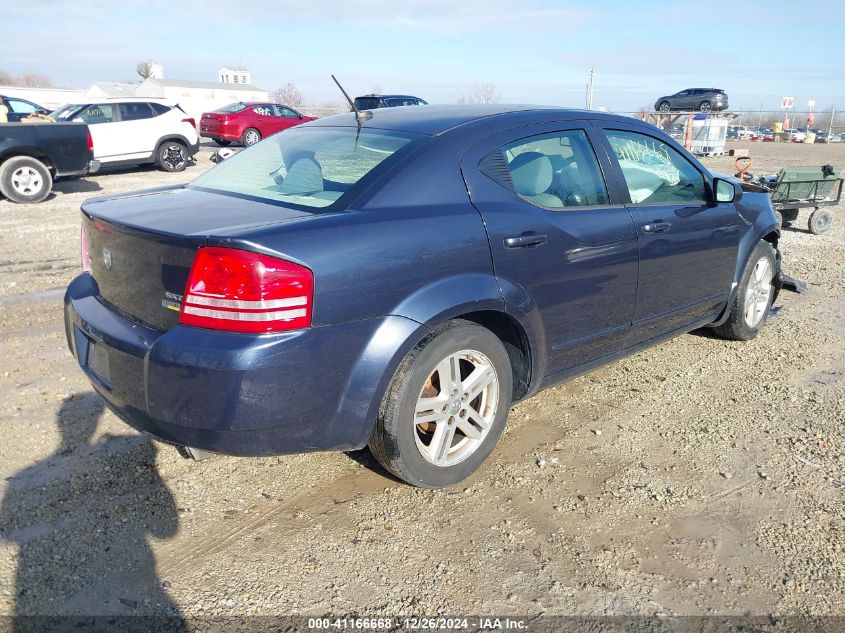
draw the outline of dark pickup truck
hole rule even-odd
[[[63,177],[80,176],[95,172],[99,167],[99,163],[93,159],[93,143],[87,125],[79,123],[0,123],[0,195],[13,202],[22,203],[36,203],[45,199],[50,193],[54,179]]]

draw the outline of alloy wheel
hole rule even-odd
[[[757,327],[763,319],[767,311],[772,290],[772,268],[768,257],[761,257],[755,264],[747,285],[744,304],[744,317],[747,325],[752,328]]]
[[[473,350],[461,350],[442,359],[428,377],[418,397],[414,413],[415,439],[416,445],[423,458],[436,466],[447,467],[459,463],[474,453],[482,444],[494,422],[499,404],[499,380],[493,364],[483,353]]]
[[[185,164],[187,160],[185,151],[183,146],[179,144],[171,144],[166,147],[163,161],[171,170],[176,171],[180,170]]]
[[[245,135],[245,144],[248,146],[256,143],[260,141],[259,133],[253,130],[249,130]]]

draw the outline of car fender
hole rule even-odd
[[[493,275],[465,274],[438,280],[418,290],[400,303],[372,337],[351,373],[335,420],[355,420],[360,431],[353,443],[362,448],[368,441],[379,412],[380,405],[400,364],[407,354],[438,326],[451,319],[475,312],[485,311],[500,312],[508,315],[519,323],[527,337],[532,361],[530,396],[539,389],[545,366],[545,354],[536,352],[543,349],[545,339],[538,309],[525,290],[508,283],[504,284],[505,293],[513,299],[513,305],[506,304],[499,282]]]
[[[740,241],[737,259],[737,266],[728,298],[723,312],[712,325],[717,326],[722,324],[730,317],[730,310],[736,297],[743,273],[757,244],[761,241],[767,241],[766,237],[773,234],[779,235],[780,231],[777,223],[766,223],[761,229],[755,226],[753,230],[747,231]],[[776,247],[776,264],[777,268],[775,282],[775,295],[772,300],[774,302],[782,286],[782,276],[780,267],[781,259],[779,251]]]

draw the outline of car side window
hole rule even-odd
[[[114,114],[113,104],[96,104],[88,107],[78,114],[78,118],[81,118],[86,124],[95,124],[113,122],[115,119]]]
[[[273,116],[273,111],[270,106],[264,105],[254,106],[253,111],[257,114],[263,116]]]
[[[126,121],[131,121],[151,118],[156,115],[148,103],[120,103],[118,106],[120,114],[121,120]]]
[[[282,106],[274,106],[275,115],[279,117],[292,118],[298,118],[299,115],[290,109]]]
[[[149,104],[154,111],[156,116],[164,114],[170,111],[171,109],[170,107],[160,103],[153,102]]]
[[[699,201],[705,201],[705,189],[704,178],[700,171],[676,150],[659,139],[645,134],[618,130],[604,130],[624,176],[632,204],[648,204]]]
[[[17,114],[30,114],[39,110],[36,105],[30,102],[11,98],[8,98],[8,106],[11,111]]]
[[[539,207],[554,210],[565,210],[566,208],[605,205],[609,202],[607,191],[595,153],[584,130],[570,130],[540,135],[516,141],[501,148],[481,161],[480,168],[487,175],[511,190],[524,200]]]

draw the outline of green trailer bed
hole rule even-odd
[[[844,183],[838,168],[824,166],[822,167],[790,167],[782,169],[776,176],[763,176],[759,182],[770,191],[773,208],[778,213],[780,222],[787,225],[796,221],[802,208],[814,208],[808,220],[808,229],[815,234],[826,233],[832,220],[832,215],[825,207],[834,206],[839,203]]]

